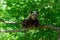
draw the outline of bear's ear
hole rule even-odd
[[[30,13],[33,13],[33,11],[30,11]]]

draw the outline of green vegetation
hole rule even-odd
[[[26,18],[29,13],[30,10],[34,11],[38,11],[39,13],[38,19],[39,19],[40,24],[45,25],[49,25],[60,26],[60,0],[0,0],[0,18],[1,18],[7,21],[20,22],[25,18]],[[33,28],[35,29],[31,29],[23,32],[17,32],[9,33],[5,33],[4,32],[2,33],[1,31],[0,36],[0,40],[42,40],[42,36],[43,36],[43,40],[57,40],[57,35],[58,35],[57,31],[50,29],[45,28],[45,29],[42,30],[41,28]],[[0,22],[0,29],[3,30],[1,29],[6,30],[12,30],[25,28],[21,25],[9,24],[5,24],[2,22]]]

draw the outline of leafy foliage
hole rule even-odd
[[[2,1],[2,0],[1,0],[0,5],[0,18],[1,18],[8,21],[20,22],[25,18],[26,18],[29,13],[31,10],[34,11],[38,11],[39,13],[38,19],[39,19],[40,24],[45,25],[51,25],[60,26],[60,0],[3,0],[3,3]],[[0,40],[26,40],[24,39],[29,40],[42,40],[42,36],[43,36],[43,40],[48,40],[48,39],[52,40],[56,40],[57,38],[58,33],[55,31],[51,29],[46,29],[46,28],[42,30],[41,28],[35,28],[37,29],[28,30],[24,32],[20,32],[10,33],[0,33]],[[0,29],[11,30],[18,29],[22,28],[22,25],[6,24],[5,24],[1,22],[0,23]],[[4,5],[6,5],[5,9],[1,7]],[[3,11],[3,9],[4,9],[4,10]]]

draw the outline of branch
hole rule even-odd
[[[50,25],[46,25],[42,27],[44,28],[48,28],[58,31],[60,31],[60,27],[58,27]]]
[[[60,40],[60,27],[58,27],[49,25],[47,26],[43,26],[43,28],[48,28],[53,29],[57,31],[58,31],[58,36],[57,40]]]
[[[59,31],[60,31],[60,27],[57,27],[49,25],[47,26],[42,26],[43,28],[48,28],[53,29]],[[14,22],[6,21],[0,18],[0,21],[6,24],[20,24],[20,22]],[[41,26],[40,26],[40,27],[41,27]]]
[[[6,21],[0,18],[0,22],[2,22],[6,24],[20,24],[22,23],[18,22]]]
[[[48,28],[53,29],[57,31],[58,31],[58,39],[56,40],[60,40],[60,27],[50,26],[52,25],[47,25],[45,26],[38,26],[41,28]],[[12,30],[0,30],[0,32],[17,32],[24,31],[30,28],[22,28],[24,29]],[[0,21],[6,24],[21,24],[18,22],[13,22],[5,21],[2,19],[0,19]]]
[[[29,27],[27,28],[20,29],[12,30],[0,30],[0,32],[17,32],[24,31],[35,27]],[[60,32],[60,27],[51,26],[47,25],[49,26],[40,26],[36,28],[49,28],[57,31]]]
[[[3,22],[6,24],[18,24],[16,22],[6,21]]]
[[[20,32],[25,31],[31,28],[22,28],[24,29],[20,29],[12,30],[0,30],[0,32]]]
[[[53,29],[57,31],[58,31],[58,39],[56,40],[60,40],[60,27],[57,27],[49,25],[47,26],[39,26],[39,28],[48,28]],[[27,28],[20,29],[12,30],[0,30],[0,32],[20,32],[28,30],[31,28],[32,28],[34,27],[31,27]]]

